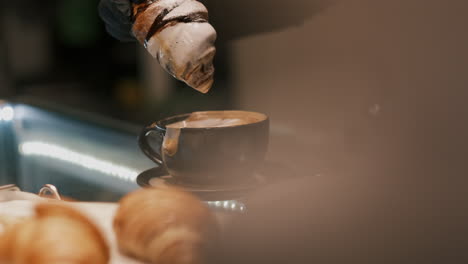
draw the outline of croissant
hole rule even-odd
[[[204,204],[191,194],[173,187],[157,187],[138,190],[125,196],[119,203],[119,207],[115,216],[113,224],[118,246],[121,253],[149,263],[166,264],[199,264],[206,263],[212,254],[218,239],[218,227],[217,222],[212,214]]]
[[[188,85],[201,92],[205,93],[209,91],[213,83],[213,78],[214,72],[213,61],[216,51],[214,44],[216,37],[216,31],[208,22],[208,11],[202,3],[194,0],[147,0],[140,4],[134,4],[132,10],[133,21],[132,31],[137,40],[144,45],[149,53],[156,58],[164,69],[176,78],[184,82]]]
[[[80,213],[64,205],[56,203],[38,204],[35,209],[36,216],[27,219],[7,229],[0,237],[0,263],[17,264],[52,264],[56,263],[79,264],[101,264],[108,263],[110,256],[109,249],[104,239],[97,228],[84,216]]]

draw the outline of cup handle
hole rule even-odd
[[[48,193],[50,193],[50,194],[54,199],[58,200],[62,200],[60,195],[57,189],[54,185],[49,184],[45,184],[39,191],[38,196],[42,197],[47,196]]]
[[[151,147],[148,142],[147,137],[151,132],[156,132],[158,135],[157,139],[158,139],[159,150],[161,149],[165,133],[165,130],[164,130],[159,127],[158,127],[156,123],[154,123],[150,125],[143,128],[139,135],[138,139],[138,143],[140,148],[145,155],[151,160],[160,166],[164,165],[163,164],[161,153],[159,153],[151,148]]]

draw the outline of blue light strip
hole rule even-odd
[[[66,162],[111,176],[130,182],[135,182],[138,175],[138,170],[129,167],[118,165],[110,161],[100,159],[96,157],[87,154],[81,153],[65,147],[46,142],[38,141],[31,141],[20,144],[19,149],[20,153],[26,156],[40,156],[55,159]]]

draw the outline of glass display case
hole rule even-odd
[[[87,115],[80,112],[61,108],[47,107],[37,103],[11,102],[2,102],[0,108],[0,178],[1,184],[17,184],[23,191],[36,192],[45,184],[52,184],[58,187],[63,196],[79,200],[100,201],[116,201],[124,194],[137,188],[136,178],[139,173],[149,168],[156,166],[141,153],[136,143],[139,126],[94,115]]]
[[[84,112],[77,109],[68,109],[38,102],[10,102],[2,101],[0,107],[0,185],[14,184],[24,191],[36,193],[46,184],[51,184],[57,187],[61,196],[70,199],[82,201],[92,201],[115,202],[129,192],[142,187],[137,184],[137,177],[143,172],[158,166],[147,158],[139,148],[137,142],[137,136],[141,129],[138,125],[97,115]],[[245,204],[240,200],[224,199],[219,198],[206,200],[207,205],[213,210],[220,212],[241,212],[246,209]]]

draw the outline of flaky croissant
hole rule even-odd
[[[110,257],[109,253],[109,249],[104,239],[97,228],[84,216],[75,210],[65,205],[51,202],[51,203],[38,204],[35,209],[36,215],[17,224],[7,229],[0,237],[0,263],[4,264],[52,264],[56,263],[79,264],[101,264],[108,263]]]
[[[113,225],[120,251],[125,254],[150,263],[165,264],[202,264],[207,262],[218,240],[218,226],[214,217],[207,207],[195,197],[184,191],[171,187],[158,187],[138,190],[125,196],[121,201],[115,217]]]
[[[134,4],[132,13],[134,21],[132,31],[137,40],[144,45],[149,53],[158,60],[162,67],[176,78],[184,82],[193,88],[203,93],[208,92],[212,85],[214,72],[213,61],[216,51],[214,44],[216,37],[216,31],[208,22],[208,11],[202,3],[194,0],[146,0],[139,4]]]

